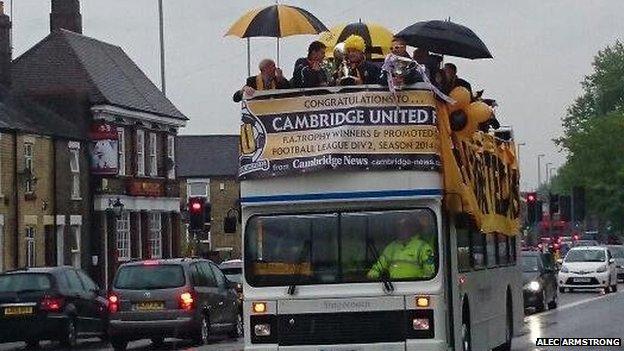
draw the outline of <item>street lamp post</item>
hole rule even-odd
[[[546,184],[550,184],[550,167],[552,164],[552,162],[548,162],[547,164],[546,162]]]
[[[538,178],[537,188],[539,189],[540,186],[542,182],[541,181],[541,158],[545,156],[545,154],[538,154],[537,157]]]

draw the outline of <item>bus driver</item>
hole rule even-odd
[[[369,271],[367,275],[369,279],[379,279],[382,273],[387,272],[390,279],[408,279],[431,278],[435,272],[435,255],[432,246],[422,236],[427,234],[429,228],[427,214],[421,214],[417,217],[409,214],[405,214],[398,220],[397,237],[394,241],[387,245],[376,262]]]

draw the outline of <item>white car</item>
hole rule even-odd
[[[607,248],[598,246],[573,247],[566,255],[558,275],[559,286],[559,290],[562,294],[567,288],[571,291],[576,288],[591,289],[599,288],[604,289],[605,293],[617,291],[617,281],[615,260],[611,256],[611,254]]]

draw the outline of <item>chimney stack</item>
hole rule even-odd
[[[4,13],[4,2],[0,0],[0,84],[7,88],[9,88],[11,84],[11,71],[12,55],[11,32],[11,21],[9,16]]]
[[[52,0],[51,3],[50,26],[50,31],[53,32],[57,30],[64,29],[77,33],[82,34],[82,19],[80,11],[80,4],[79,0]]]

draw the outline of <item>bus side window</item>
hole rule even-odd
[[[470,232],[467,230],[457,230],[456,234],[457,246],[457,256],[458,272],[465,272],[470,270],[472,265],[471,264],[470,239]]]
[[[485,237],[481,231],[474,230],[470,232],[471,238],[472,253],[473,263],[473,267],[476,269],[485,268],[486,251],[485,242]]]
[[[499,234],[498,237],[498,252],[499,264],[502,265],[507,265],[509,262],[508,243],[507,238],[505,235]]]
[[[497,265],[496,254],[497,254],[496,243],[495,235],[493,234],[487,234],[485,235],[486,239],[486,243],[487,263],[487,267],[494,267]]]

